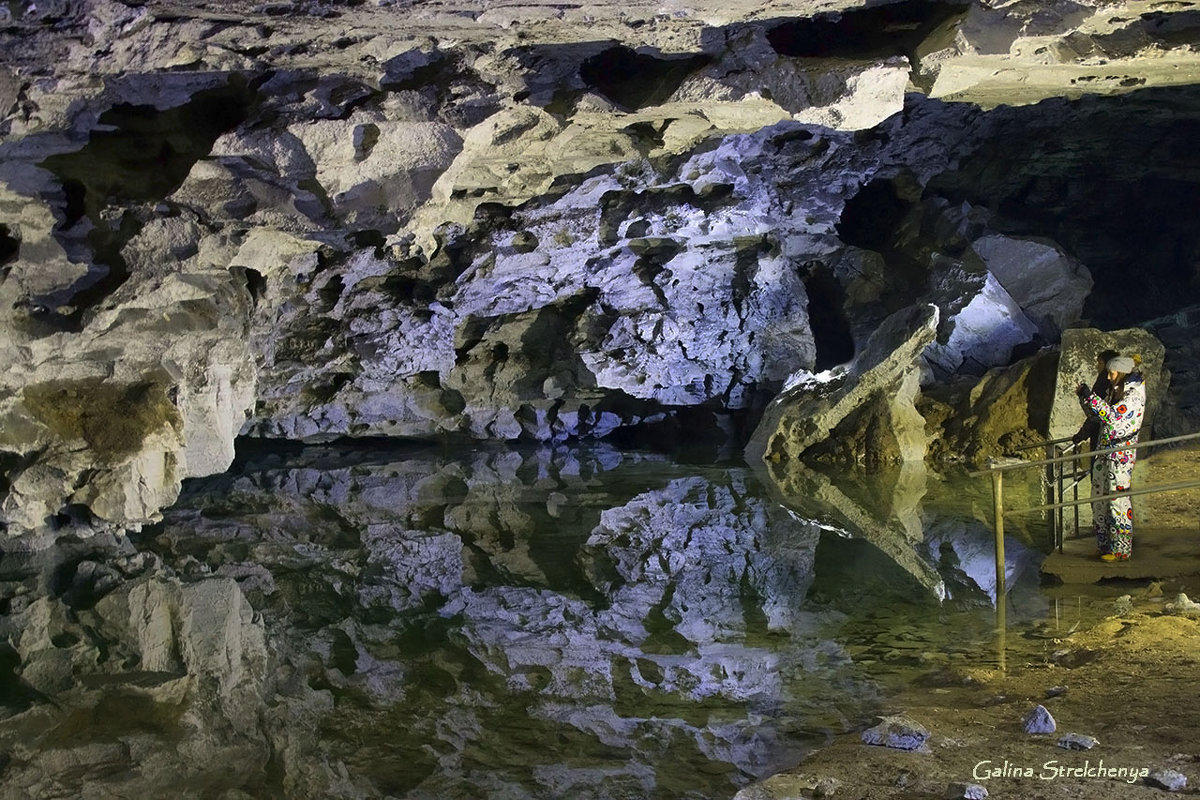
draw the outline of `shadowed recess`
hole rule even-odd
[[[791,57],[837,58],[876,58],[909,54],[937,28],[966,12],[969,4],[964,2],[928,2],[924,0],[915,0],[844,12],[821,14],[809,19],[796,20],[779,25],[766,33],[769,42],[779,55]]]
[[[92,224],[86,238],[96,264],[83,279],[43,300],[51,307],[68,303],[76,307],[75,315],[111,293],[128,279],[129,271],[119,251],[145,224],[132,211],[135,206],[157,202],[174,192],[183,182],[196,162],[209,153],[217,137],[245,120],[254,97],[254,89],[240,76],[234,75],[225,87],[197,92],[188,103],[163,111],[144,105],[117,105],[101,115],[88,143],[76,152],[50,156],[38,165],[57,175],[64,189],[64,201],[58,207],[60,238],[71,238],[70,229],[85,218]]]
[[[635,52],[628,47],[612,47],[584,61],[579,70],[580,77],[586,85],[613,102],[632,110],[658,105],[666,101],[687,77],[710,62],[710,57],[701,55],[668,59]]]
[[[0,277],[3,277],[7,272],[7,265],[16,259],[19,253],[20,245],[19,241],[13,234],[10,228],[6,225],[0,223]]]
[[[845,292],[827,265],[819,264],[812,268],[805,279],[805,287],[809,298],[808,313],[816,349],[815,371],[819,372],[848,362],[855,356],[855,347],[848,318],[844,309]]]
[[[939,194],[954,203],[967,202],[995,211],[994,226],[1007,235],[1051,238],[1088,267],[1096,284],[1083,313],[1116,328],[1169,314],[1200,299],[1200,228],[1195,223],[1195,209],[1200,206],[1200,161],[1193,144],[1200,139],[1200,88],[1151,88],[1116,97],[1085,97],[1077,101],[1048,101],[1038,106],[998,109],[988,115],[994,134],[960,161],[960,168],[933,177],[924,194]],[[1045,104],[1061,105],[1050,123]]]

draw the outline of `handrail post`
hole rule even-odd
[[[1065,516],[1064,509],[1053,509],[1054,544],[1061,552],[1065,535]],[[1061,502],[1064,498],[1064,486],[1065,462],[1058,462],[1052,466],[1054,477],[1055,494],[1053,502]],[[1057,446],[1052,446],[1055,457],[1061,452]]]
[[[995,624],[998,667],[1002,672],[1006,670],[1006,578],[1004,542],[1003,503],[1003,472],[995,469],[992,473],[993,489],[995,545],[996,592],[995,609]]]
[[[1086,466],[1090,482],[1091,464],[1090,459],[1080,459],[1081,449],[1077,447],[1074,452],[1077,457],[1076,460],[1072,461],[1073,493],[1072,500],[1077,502],[1079,498],[1079,482],[1082,478],[1079,477],[1080,469]],[[1080,506],[1077,504],[1073,506],[1074,528],[1074,535],[1077,539],[1080,535]],[[1059,553],[1063,552],[1062,544],[1060,542]]]
[[[995,556],[997,604],[1004,593],[1006,580],[1005,571],[1003,489],[1002,485],[1003,473],[995,469],[992,473],[994,509]]]

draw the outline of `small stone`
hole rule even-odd
[[[1200,605],[1191,600],[1186,594],[1181,592],[1177,596],[1174,602],[1166,604],[1164,608],[1169,613],[1190,616],[1200,615]]]
[[[1046,690],[1046,697],[1049,698],[1059,697],[1065,695],[1068,691],[1068,687],[1064,686],[1055,686]]]
[[[1175,792],[1180,791],[1186,787],[1187,783],[1186,777],[1181,773],[1177,771],[1168,769],[1159,769],[1150,773],[1145,779],[1145,783],[1151,787],[1163,789],[1170,792]]]
[[[945,796],[946,800],[983,800],[989,796],[986,788],[979,784],[951,783],[948,788]]]
[[[862,735],[862,741],[867,744],[905,750],[917,750],[923,747],[930,734],[925,727],[903,716],[896,715],[882,717],[882,721],[877,725],[864,731]]]
[[[1122,616],[1127,615],[1132,609],[1133,601],[1131,595],[1122,595],[1114,600],[1114,609],[1116,614]]]
[[[1090,736],[1074,733],[1067,733],[1058,740],[1058,746],[1065,749],[1076,750],[1090,750],[1098,744],[1098,739]]]
[[[1046,734],[1055,732],[1056,728],[1056,724],[1054,718],[1046,708],[1039,704],[1026,715],[1023,724],[1025,732],[1031,734]]]

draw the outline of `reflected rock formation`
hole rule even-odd
[[[272,674],[266,627],[233,579],[209,576],[183,579],[148,553],[135,553],[125,544],[91,542],[27,557],[7,556],[3,568],[4,615],[0,617],[5,669],[0,741],[6,754],[2,795],[7,798],[77,796],[208,796],[239,788],[251,792],[262,786],[277,746],[270,731],[275,712],[268,701],[279,681]]]
[[[14,754],[6,770],[6,794],[69,791],[101,776],[113,793],[349,797],[645,797],[727,793],[790,764],[830,730],[845,731],[871,712],[879,690],[823,628],[836,617],[805,607],[821,528],[778,506],[745,468],[684,469],[658,458],[595,450],[478,451],[462,458],[421,451],[355,455],[329,450],[251,461],[227,475],[192,483],[162,523],[128,542],[81,541],[79,552],[6,561],[8,698],[0,739]]]

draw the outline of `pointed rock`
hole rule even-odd
[[[810,447],[828,437],[834,427],[853,412],[880,397],[893,394],[916,365],[921,352],[933,341],[938,321],[938,310],[934,305],[908,307],[888,317],[867,341],[863,349],[845,370],[805,376],[798,381],[794,378],[791,386],[770,404],[745,450],[747,459],[777,461],[797,457]]]

